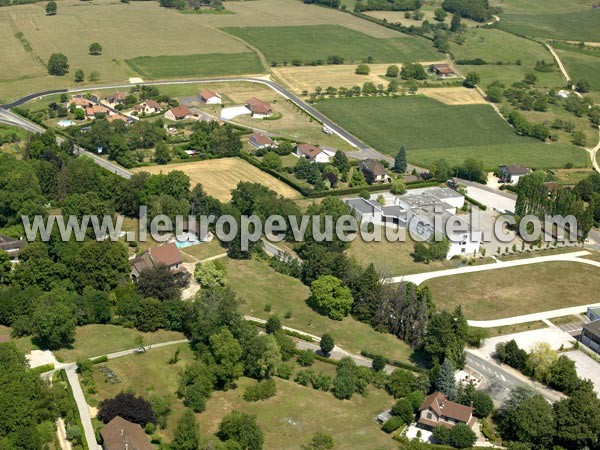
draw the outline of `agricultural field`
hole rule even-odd
[[[535,61],[542,60],[552,61],[552,56],[546,48],[540,43],[528,39],[522,38],[500,30],[494,29],[469,29],[464,34],[465,42],[460,45],[452,41],[452,52],[457,60],[466,59],[466,60],[480,58],[484,60],[489,64],[495,64],[500,61],[505,64],[514,64],[518,60],[525,64],[529,64],[533,65]]]
[[[349,400],[339,401],[330,393],[315,390],[310,387],[304,387],[296,383],[276,378],[277,394],[269,399],[257,402],[246,402],[242,398],[245,388],[256,381],[245,378],[241,378],[237,388],[226,392],[220,391],[214,393],[207,403],[206,411],[197,416],[199,425],[203,433],[213,433],[218,431],[218,426],[224,416],[232,410],[236,410],[256,415],[258,424],[264,433],[264,449],[295,450],[301,448],[315,432],[320,431],[332,435],[336,448],[343,449],[358,448],[366,450],[394,450],[399,446],[390,436],[382,431],[373,419],[380,413],[393,405],[393,399],[381,390],[370,388],[367,397],[355,395]]]
[[[294,278],[278,273],[265,262],[254,260],[237,260],[225,259],[228,283],[243,301],[240,309],[244,314],[265,319],[275,313],[282,319],[282,324],[311,334],[320,335],[324,333],[331,333],[340,347],[353,353],[358,353],[362,350],[382,354],[389,358],[410,362],[411,349],[402,341],[390,334],[376,332],[369,325],[347,317],[342,321],[334,321],[313,311],[306,303],[310,293],[310,289]],[[265,312],[266,304],[271,305],[271,312]],[[291,312],[291,317],[285,318],[287,312]]]
[[[534,37],[538,37],[567,40],[588,41],[600,41],[600,37],[598,33],[598,23],[600,19],[600,9],[592,8],[592,2],[585,0],[572,0],[567,2],[562,0],[493,0],[491,6],[500,6],[503,12],[499,15],[501,20],[497,24],[498,28],[517,34],[521,34]]]
[[[555,49],[571,78],[575,81],[581,80],[583,79],[589,81],[592,90],[600,91],[600,76],[598,75],[600,72],[600,52],[596,52],[596,55],[583,53],[573,50]]]
[[[437,302],[439,308],[450,310],[461,304],[466,317],[473,320],[490,320],[593,303],[597,301],[597,286],[600,281],[600,275],[595,267],[573,262],[549,262],[546,263],[438,278],[426,281],[426,285],[430,287],[434,299],[444,299]]]
[[[391,98],[385,97],[324,100],[316,104],[319,110],[381,152],[394,156],[401,143],[408,147],[408,160],[416,164],[427,166],[437,159],[444,158],[451,164],[460,163],[469,157],[481,159],[486,167],[492,168],[502,164],[524,164],[530,167],[547,168],[562,167],[570,161],[579,167],[589,165],[585,151],[570,145],[545,144],[533,139],[517,136],[509,125],[496,114],[489,105],[478,105],[447,106],[435,100],[421,96]],[[387,129],[388,133],[380,133],[381,129]]]
[[[300,197],[299,193],[284,183],[267,174],[240,158],[224,158],[194,162],[178,163],[160,166],[151,166],[133,169],[132,172],[148,172],[152,174],[167,173],[176,170],[181,170],[189,176],[192,187],[201,182],[207,193],[222,201],[229,201],[232,190],[242,181],[260,183],[287,198],[295,198]]]
[[[215,53],[212,54],[178,55],[166,56],[145,56],[129,59],[125,61],[132,69],[145,79],[152,79],[186,77],[203,77],[227,75],[259,74],[265,71],[258,56],[253,53],[233,53],[229,54]]]
[[[396,37],[387,39],[375,38],[339,25],[314,25],[305,26],[223,28],[223,30],[248,42],[261,51],[269,62],[274,62],[285,65],[295,60],[303,62],[321,60],[326,61],[329,56],[336,55],[344,58],[346,64],[363,62],[369,56],[373,58],[373,62],[377,63],[405,61],[439,60],[441,54],[434,49],[430,41],[422,38],[396,33]]]
[[[487,104],[487,102],[477,90],[460,87],[439,87],[437,88],[423,88],[419,89],[419,93],[436,100],[446,105],[464,105]]]
[[[512,64],[494,65],[496,64],[484,65],[456,65],[457,69],[463,74],[470,72],[475,72],[479,74],[481,78],[480,86],[485,89],[487,85],[494,81],[499,81],[506,86],[510,86],[512,83],[524,80],[526,74],[533,72],[535,73],[538,79],[536,83],[537,86],[547,88],[556,87],[560,88],[566,85],[566,81],[558,69],[552,72],[534,72],[534,67],[535,61],[524,61],[522,66]],[[545,61],[549,61],[548,57]]]

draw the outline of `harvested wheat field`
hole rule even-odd
[[[483,104],[487,103],[485,99],[474,89],[469,89],[462,87],[446,87],[444,88],[423,88],[419,89],[419,93],[436,100],[447,105],[460,105]]]
[[[232,191],[240,181],[259,183],[287,198],[301,198],[300,193],[273,177],[239,158],[223,158],[203,161],[180,163],[166,165],[137,168],[131,171],[136,172],[148,172],[152,174],[168,173],[177,169],[187,174],[190,179],[192,187],[199,183],[202,184],[207,193],[222,201],[230,201]]]
[[[384,64],[369,64],[370,70],[370,75],[359,75],[355,74],[356,64],[333,65],[317,66],[293,66],[272,68],[273,73],[287,85],[292,90],[297,93],[301,93],[305,90],[312,92],[318,86],[324,89],[330,86],[337,88],[342,87],[350,88],[354,86],[361,86],[366,82],[371,82],[376,85],[381,84],[387,85],[389,81],[385,76],[387,67],[394,63],[386,63]],[[422,62],[425,67],[433,63],[431,62]],[[403,63],[395,63],[401,68]],[[439,63],[444,61],[436,61]]]

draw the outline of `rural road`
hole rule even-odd
[[[596,172],[600,173],[600,166],[598,163],[597,158],[597,154],[600,149],[600,137],[599,140],[596,146],[591,149],[586,149],[590,155],[592,166]],[[599,133],[600,136],[600,126],[598,127]]]
[[[565,67],[561,61],[558,55],[550,44],[547,43],[545,44],[548,49],[557,63],[563,75],[567,82],[571,82],[571,78],[568,73]]]

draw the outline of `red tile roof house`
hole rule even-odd
[[[165,113],[164,117],[169,120],[175,121],[182,120],[186,119],[191,113],[190,109],[186,105],[181,105],[170,109]]]
[[[391,177],[387,173],[383,165],[379,161],[372,159],[367,159],[359,162],[358,167],[363,173],[366,179],[369,184],[378,183],[387,183],[392,181]]]
[[[204,90],[200,92],[200,99],[203,103],[208,104],[221,104],[222,100],[220,95],[214,92],[208,90]]]
[[[300,157],[304,157],[312,163],[327,163],[330,161],[330,157],[325,151],[318,147],[312,144],[298,144],[295,150],[296,156]]]
[[[261,118],[267,117],[271,116],[273,112],[272,108],[270,104],[254,97],[247,100],[246,106],[251,112],[252,117]]]
[[[256,132],[249,138],[248,143],[252,146],[257,149],[270,148],[277,148],[278,144],[269,137],[261,133]]]
[[[167,266],[172,271],[176,271],[181,270],[181,266],[183,262],[183,256],[177,247],[175,243],[168,243],[160,246],[151,248],[140,256],[135,258],[130,261],[131,271],[131,276],[133,279],[137,279],[143,270],[156,267],[156,266],[163,265]]]
[[[121,104],[124,102],[128,94],[121,92],[117,92],[109,95],[104,98],[106,102],[112,105]]]
[[[417,424],[426,429],[431,429],[437,426],[442,426],[447,428],[451,428],[458,423],[464,423],[471,427],[474,425],[476,419],[473,415],[473,407],[462,405],[448,400],[445,395],[439,392],[435,392],[426,398],[418,410],[419,416]]]
[[[432,72],[434,73],[440,78],[451,78],[456,76],[455,72],[450,67],[448,64],[432,64],[429,69],[431,73]]]
[[[100,432],[103,440],[102,447],[103,450],[153,450],[154,447],[150,444],[146,435],[140,425],[132,423],[116,415],[108,424],[104,426]]]
[[[103,106],[96,105],[92,105],[85,108],[86,114],[87,117],[91,119],[96,117],[95,116],[98,114],[103,114],[107,116],[111,113],[110,112],[109,109]]]
[[[85,108],[91,106],[93,106],[94,103],[90,100],[83,97],[75,96],[77,97],[73,97],[68,103],[68,106],[72,105],[70,104],[75,104],[77,109],[78,108]]]
[[[160,104],[154,100],[148,99],[134,106],[134,110],[139,113],[152,114],[162,111],[162,108]]]

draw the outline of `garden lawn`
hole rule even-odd
[[[75,341],[72,349],[64,349],[54,352],[57,357],[62,361],[67,362],[71,362],[75,361],[79,358],[87,358],[94,357],[129,349],[138,347],[135,342],[136,337],[143,335],[145,345],[178,340],[185,339],[185,337],[182,333],[171,331],[161,330],[151,333],[143,333],[136,330],[113,325],[103,325],[95,324],[78,327],[76,333]]]
[[[211,54],[177,55],[163,56],[143,56],[126,60],[127,64],[142,77],[152,79],[166,78],[189,77],[227,76],[247,74],[258,74],[265,71],[256,53],[213,53]]]
[[[98,366],[94,366],[93,372],[97,387],[97,393],[87,397],[94,403],[108,398],[112,398],[123,391],[130,391],[147,399],[156,394],[170,398],[173,411],[169,418],[166,430],[156,429],[167,440],[172,440],[172,433],[176,426],[177,420],[185,409],[181,401],[177,399],[176,392],[179,382],[179,374],[188,362],[193,361],[194,357],[193,353],[188,344],[181,344],[148,350],[146,353],[135,354],[114,359],[102,364],[111,369],[123,382],[116,384],[111,384],[100,371]],[[168,364],[169,359],[179,347],[179,362],[172,364]]]
[[[457,306],[461,304],[466,317],[473,320],[489,320],[528,314],[593,303],[598,301],[597,288],[600,282],[600,273],[595,267],[573,262],[549,262],[534,265],[500,269],[491,271],[436,278],[427,281],[426,285],[430,287],[435,302],[439,309],[453,310]]]
[[[565,40],[588,41],[600,41],[598,26],[600,19],[600,9],[590,7],[593,3],[586,0],[504,0],[491,2],[493,6],[500,6],[504,12],[500,14],[500,21],[497,25],[498,28],[517,34],[523,34],[528,36],[549,38]]]
[[[493,168],[503,164],[519,164],[542,168],[562,167],[570,161],[577,166],[589,165],[586,152],[571,145],[558,145],[544,144],[537,140],[516,135],[511,127],[495,113],[489,105],[464,105],[450,106],[423,96],[393,98],[387,97],[336,99],[323,100],[316,105],[318,109],[340,125],[380,151],[389,155],[395,155],[400,145],[405,144],[408,150],[407,157],[410,162],[425,166],[442,157],[452,164],[462,163],[466,158],[472,157],[483,161],[486,168]]]
[[[335,55],[345,58],[345,63],[361,63],[370,55],[375,63],[390,62],[432,61],[444,58],[442,54],[436,51],[428,40],[414,36],[405,35],[398,33],[397,37],[384,39],[375,38],[339,25],[315,25],[309,26],[262,27],[223,28],[223,30],[248,42],[257,48],[263,53],[269,62],[275,62],[279,64],[290,63],[297,58],[301,63],[319,60],[326,61],[327,57]]]
[[[334,321],[313,311],[306,303],[310,293],[310,289],[294,278],[278,273],[265,262],[256,260],[228,260],[222,260],[226,263],[228,284],[238,293],[243,302],[241,309],[244,314],[264,319],[275,313],[280,317],[283,325],[319,336],[325,333],[330,333],[334,336],[336,344],[348,351],[358,354],[361,350],[382,354],[389,358],[410,362],[411,349],[402,341],[390,334],[376,332],[368,325],[347,317],[342,321]],[[265,312],[265,305],[271,305],[271,312]],[[288,311],[292,313],[289,319],[284,317]]]
[[[387,450],[397,449],[398,445],[389,435],[381,431],[374,419],[378,414],[392,406],[394,402],[384,391],[370,388],[367,398],[356,394],[349,400],[338,401],[330,392],[317,391],[309,387],[303,387],[294,382],[275,378],[277,386],[277,394],[269,399],[257,402],[246,402],[242,398],[245,388],[256,381],[242,377],[236,390],[214,392],[207,404],[206,411],[197,416],[201,431],[205,433],[216,433],[223,416],[234,410],[256,415],[258,424],[264,433],[264,450],[297,450],[309,441],[316,431],[332,435],[336,449]]]

